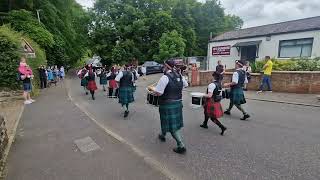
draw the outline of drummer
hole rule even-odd
[[[159,109],[161,124],[161,129],[162,133],[158,137],[162,142],[166,142],[166,133],[170,132],[172,136],[177,142],[177,147],[173,149],[173,151],[180,154],[184,154],[186,151],[186,149],[181,136],[180,130],[183,126],[182,99],[182,91],[183,87],[187,87],[188,85],[187,81],[178,73],[175,67],[175,62],[172,60],[167,60],[164,64],[165,73],[160,79],[155,88],[148,87],[149,90],[154,92],[156,96],[160,96],[159,101]]]
[[[244,64],[245,66],[245,62],[241,61],[236,61],[236,72],[233,73],[232,80],[230,83],[225,83],[224,85],[225,87],[229,87],[231,88],[230,97],[230,101],[229,108],[223,113],[229,115],[231,114],[231,110],[235,105],[243,114],[243,118],[242,116],[241,120],[245,120],[249,118],[250,116],[243,108],[241,105],[246,103],[246,101],[244,95],[243,88],[246,77],[246,73],[243,69]]]
[[[222,89],[220,78],[221,78],[221,74],[218,72],[214,72],[212,75],[214,79],[212,83],[209,84],[207,90],[207,94],[205,95],[204,116],[205,117],[204,121],[200,127],[207,129],[208,129],[208,122],[209,118],[216,124],[218,125],[221,130],[221,134],[223,137],[224,132],[227,128],[223,125],[222,126],[221,122],[217,119],[223,116],[223,112],[222,107],[220,102],[222,98],[220,94]]]

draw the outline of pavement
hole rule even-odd
[[[63,84],[59,86],[44,90],[35,103],[25,107],[17,132],[15,141],[11,148],[11,151],[8,158],[8,170],[6,179],[11,180],[78,180],[95,179],[126,180],[130,179],[137,180],[148,180],[153,179],[160,180],[169,179],[163,173],[146,163],[146,160],[139,156],[124,144],[106,133],[104,129],[100,127],[89,117],[69,100],[66,89]]]
[[[246,98],[252,100],[269,102],[280,103],[298,105],[309,106],[320,107],[320,97],[319,95],[311,94],[299,94],[289,93],[271,92],[267,92],[257,93],[257,91],[246,91],[245,94]],[[195,87],[191,87],[187,89],[186,90],[186,91],[191,92],[204,92],[202,91],[208,87],[201,86],[197,86]]]
[[[160,131],[160,125],[158,109],[146,103],[147,94],[145,88],[159,79],[160,75],[150,75],[146,81],[139,79],[137,90],[135,94],[136,100],[130,107],[130,116],[124,120],[122,110],[116,99],[110,99],[106,97],[106,93],[100,89],[97,93],[95,102],[85,95],[80,87],[80,82],[77,78],[68,80],[69,88],[69,94],[77,105],[85,112],[95,119],[99,125],[109,130],[122,139],[123,143],[132,145],[129,147],[137,150],[164,167],[178,179],[188,180],[199,179],[246,179],[251,180],[268,179],[320,179],[320,145],[319,141],[320,135],[319,107],[300,105],[297,99],[296,104],[271,102],[264,101],[262,97],[282,101],[294,100],[291,95],[286,95],[287,99],[280,100],[277,93],[259,95],[260,100],[254,100],[255,92],[248,92],[248,98],[252,94],[247,103],[244,107],[252,117],[247,121],[240,121],[241,113],[234,108],[231,116],[225,116],[220,120],[228,129],[223,137],[219,135],[220,131],[213,123],[209,124],[209,129],[205,130],[199,127],[203,119],[203,109],[195,109],[190,106],[191,101],[190,92],[196,91],[204,92],[206,87],[187,88],[183,93],[184,115],[184,127],[182,131],[187,149],[187,155],[179,155],[172,152],[175,142],[169,135],[166,143],[159,142],[157,136]],[[222,103],[224,108],[229,104],[225,99]]]

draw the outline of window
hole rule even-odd
[[[313,42],[313,38],[308,38],[306,39],[287,40],[280,41],[279,48],[279,58],[285,58],[304,57],[311,57],[312,51]]]

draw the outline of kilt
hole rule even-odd
[[[173,132],[175,132],[183,127],[183,117],[182,110],[183,106],[181,101],[176,101],[178,102],[170,102],[159,106],[160,119],[161,123],[161,129],[162,133]]]
[[[110,80],[109,83],[109,88],[115,89],[119,87],[118,86],[117,82],[113,79],[114,80]]]
[[[126,104],[134,102],[133,89],[133,87],[120,87],[119,90],[119,103],[123,105]]]
[[[106,77],[100,77],[100,85],[106,85],[108,80],[107,79]]]
[[[230,101],[234,103],[232,104],[238,105],[245,104],[246,102],[244,95],[243,90],[242,88],[232,88],[230,94]]]
[[[88,84],[88,80],[86,78],[82,78],[84,79],[81,79],[81,86],[86,87]]]
[[[87,87],[88,90],[93,91],[97,90],[96,82],[94,81],[89,81]]]
[[[220,102],[214,102],[212,98],[207,98],[204,105],[204,114],[209,117],[211,118],[215,118],[217,119],[222,117],[223,115],[223,110],[222,106]]]

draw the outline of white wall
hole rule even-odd
[[[320,57],[320,31],[309,31],[307,32],[294,33],[278,35],[271,36],[271,41],[266,41],[266,37],[251,38],[245,39],[234,40],[218,42],[213,42],[209,43],[208,48],[208,65],[209,70],[215,70],[216,65],[218,60],[221,60],[223,64],[227,66],[227,69],[231,69],[234,68],[234,64],[235,60],[239,60],[241,56],[238,52],[236,47],[232,47],[234,45],[239,42],[257,41],[261,40],[262,41],[259,47],[259,56],[256,60],[262,60],[265,56],[269,56],[273,58],[278,58],[279,44],[280,40],[300,39],[307,38],[314,38],[313,45],[312,54],[312,58],[316,57]],[[212,47],[219,46],[226,46],[231,45],[231,49],[230,55],[220,56],[212,56]]]

